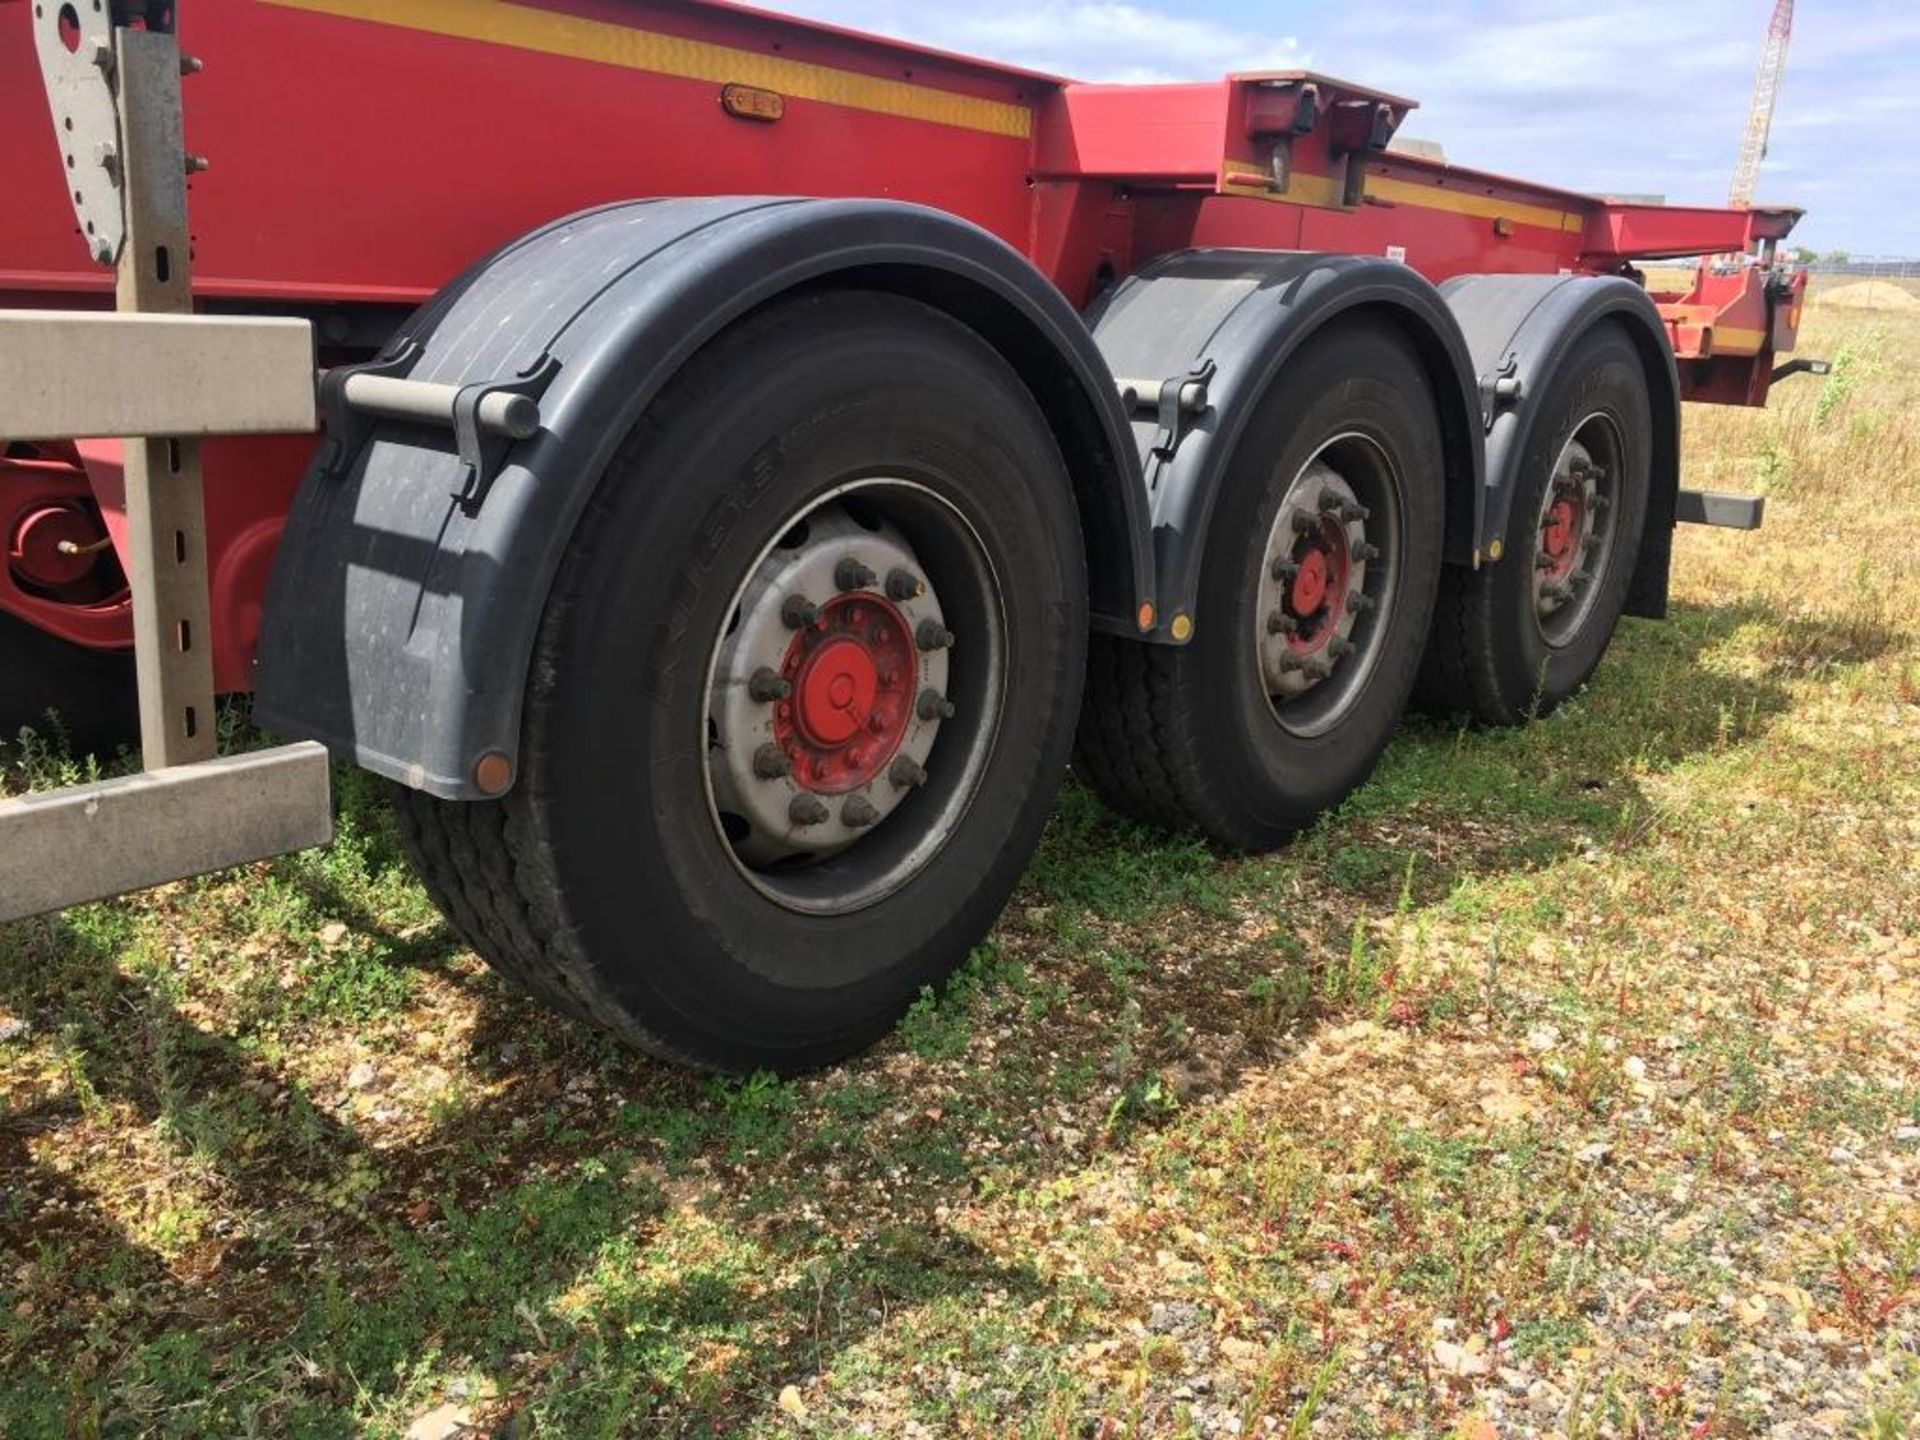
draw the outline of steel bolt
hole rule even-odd
[[[1537,556],[1535,568],[1540,571],[1545,572],[1553,570],[1557,563],[1553,556],[1543,551]]]
[[[856,829],[869,827],[877,823],[881,817],[879,811],[866,796],[856,795],[849,798],[842,807],[841,820],[847,827]]]
[[[889,770],[889,776],[895,787],[902,790],[924,786],[928,778],[926,770],[911,758],[903,755],[895,760]]]
[[[920,718],[925,721],[943,720],[952,718],[956,712],[956,707],[946,697],[935,690],[929,688],[922,691],[918,697],[916,709]]]
[[[1290,559],[1283,558],[1276,561],[1272,567],[1270,573],[1273,580],[1280,582],[1290,582],[1298,576],[1299,566]]]
[[[863,746],[856,745],[846,750],[846,759],[849,766],[855,770],[863,769],[867,758],[867,752]]]
[[[187,152],[183,157],[183,169],[185,174],[190,175],[203,173],[210,168],[210,161],[206,156]]]
[[[1353,558],[1360,562],[1369,562],[1379,558],[1381,553],[1378,547],[1364,541],[1353,547]]]
[[[1267,631],[1269,635],[1294,635],[1300,630],[1298,621],[1284,610],[1275,610],[1269,616],[1267,622]]]
[[[1592,512],[1597,513],[1607,508],[1610,502],[1607,495],[1600,493],[1596,493],[1588,496],[1587,503]]]
[[[870,714],[868,722],[868,729],[875,734],[884,734],[888,726],[887,717],[877,710]]]
[[[791,773],[792,766],[786,754],[776,745],[769,743],[762,745],[756,750],[753,761],[754,772],[758,778],[765,780],[783,779]]]
[[[1336,635],[1331,637],[1326,648],[1326,652],[1331,658],[1336,660],[1344,658],[1353,652],[1355,647],[1351,641],[1343,636]]]
[[[1370,507],[1356,503],[1346,503],[1339,508],[1339,515],[1341,520],[1348,523],[1363,522],[1369,519],[1371,515]]]
[[[1279,669],[1284,673],[1298,671],[1304,669],[1304,662],[1300,657],[1290,652],[1281,655],[1279,662]]]
[[[787,699],[793,694],[793,685],[788,679],[770,667],[760,667],[750,678],[748,688],[750,697],[757,702],[770,703]]]
[[[903,567],[897,567],[890,571],[886,579],[886,594],[894,601],[903,602],[915,599],[924,594],[926,587],[922,580]]]
[[[194,75],[200,73],[204,70],[204,62],[200,57],[183,54],[180,58],[180,72],[183,77]]]
[[[1367,614],[1376,608],[1376,602],[1369,596],[1360,591],[1356,590],[1348,594],[1346,602],[1348,609],[1357,615]]]
[[[1303,664],[1302,668],[1306,678],[1312,681],[1318,681],[1325,680],[1331,677],[1332,671],[1331,665],[1324,659],[1316,656],[1309,659]]]
[[[1305,510],[1296,509],[1291,518],[1291,527],[1296,534],[1305,535],[1317,529],[1319,525],[1318,516]]]
[[[922,621],[916,631],[916,643],[922,651],[931,651],[946,648],[952,645],[956,637],[936,620],[929,618]]]
[[[882,690],[891,689],[898,683],[899,676],[897,670],[889,666],[880,669],[878,673],[878,684]]]
[[[819,615],[818,607],[806,597],[797,594],[788,596],[783,603],[781,614],[783,622],[788,628],[795,630],[804,629],[814,624]]]
[[[796,828],[805,828],[824,823],[829,817],[830,812],[825,804],[816,796],[810,793],[802,793],[794,797],[789,806],[789,819]]]
[[[815,759],[810,770],[816,782],[824,782],[830,777],[832,767],[828,759],[823,757]]]
[[[834,574],[835,584],[841,591],[860,591],[872,586],[876,578],[875,572],[856,557],[848,556],[837,564]]]

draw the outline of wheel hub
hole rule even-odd
[[[1329,679],[1355,656],[1353,637],[1359,619],[1373,604],[1365,594],[1368,564],[1378,556],[1367,537],[1370,514],[1346,480],[1323,459],[1309,465],[1289,489],[1280,506],[1266,550],[1258,612],[1261,617],[1260,659],[1269,695],[1282,702],[1301,697]]]
[[[708,772],[715,809],[739,860],[762,869],[798,859],[821,859],[849,848],[884,824],[926,780],[942,721],[948,717],[948,634],[939,601],[913,547],[894,526],[831,502],[806,513],[771,550],[742,589],[736,617],[718,646],[709,697]]]
[[[896,758],[913,716],[914,649],[905,619],[891,602],[870,592],[841,595],[824,607],[815,623],[794,636],[781,670],[792,687],[792,701],[775,706],[774,740],[791,761],[800,786],[822,794],[843,794],[868,784]]]
[[[1608,534],[1601,522],[1610,500],[1611,474],[1598,462],[1592,449],[1579,436],[1590,431],[1594,421],[1588,421],[1564,447],[1542,500],[1537,522],[1537,541],[1533,564],[1533,596],[1536,616],[1548,625],[1550,643],[1575,629],[1585,611]]]
[[[1568,496],[1561,496],[1554,499],[1549,508],[1546,521],[1542,528],[1542,558],[1552,563],[1546,573],[1556,578],[1570,571],[1577,556],[1584,506],[1581,500]]]

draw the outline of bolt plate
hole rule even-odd
[[[35,44],[63,163],[69,199],[90,255],[101,264],[115,263],[125,238],[120,141],[115,101],[108,68],[96,62],[96,55],[112,56],[111,16],[88,0],[68,6],[55,0],[35,0],[33,21]],[[78,18],[78,28],[62,26],[67,14]]]

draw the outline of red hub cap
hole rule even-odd
[[[791,699],[775,707],[774,738],[793,766],[794,778],[804,789],[835,795],[858,789],[878,776],[897,754],[911,722],[916,670],[915,650],[905,620],[890,602],[868,593],[841,595],[822,608],[815,623],[799,633],[791,643],[781,671],[794,687]]]
[[[1286,593],[1286,608],[1298,626],[1289,637],[1289,647],[1297,654],[1312,654],[1324,648],[1336,632],[1346,612],[1346,599],[1352,567],[1346,528],[1336,520],[1327,520],[1305,534],[1294,554],[1295,571]]]
[[[1317,613],[1325,601],[1329,577],[1329,566],[1326,554],[1318,549],[1313,549],[1301,561],[1291,591],[1291,608],[1298,617],[1306,617]]]
[[[1550,563],[1545,572],[1549,580],[1559,580],[1572,571],[1576,559],[1583,526],[1583,506],[1578,499],[1562,495],[1550,506],[1541,533],[1542,554]]]

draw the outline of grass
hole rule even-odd
[[[11,1435],[399,1434],[431,1411],[505,1435],[843,1436],[1913,1435],[1920,1384],[1920,618],[1920,316],[1823,310],[1812,305],[1802,348],[1841,360],[1835,379],[1788,385],[1767,412],[1690,412],[1687,484],[1769,494],[1761,534],[1682,533],[1671,622],[1629,622],[1589,693],[1543,724],[1491,733],[1411,721],[1369,787],[1284,854],[1240,860],[1120,821],[1071,781],[1019,895],[955,984],[923,999],[876,1054],[806,1081],[718,1081],[658,1067],[520,1001],[461,948],[408,875],[374,786],[344,775],[335,847],[0,931],[0,1429]],[[15,784],[74,778],[55,745],[8,750]]]

